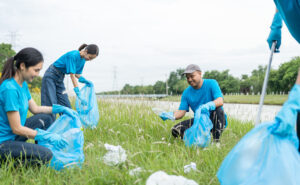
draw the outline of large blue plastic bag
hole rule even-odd
[[[191,146],[202,147],[207,147],[209,144],[211,139],[211,135],[210,132],[213,127],[213,125],[209,117],[209,112],[205,112],[201,113],[201,109],[199,107],[195,112],[194,117],[194,121],[192,126],[184,132],[184,137],[183,139],[185,143],[185,145],[191,147]]]
[[[300,165],[300,156],[297,150],[299,145],[299,141],[296,135],[294,127],[296,122],[297,113],[300,109],[300,86],[295,86],[291,92],[288,100],[278,114],[273,122],[263,123],[259,125],[246,134],[227,156],[224,160],[217,174],[218,179],[222,185],[235,185],[239,184],[246,185],[280,185],[284,184],[295,185],[300,185],[300,177],[299,173]]]
[[[60,170],[67,167],[76,166],[81,167],[81,165],[84,161],[84,155],[83,151],[84,139],[81,122],[78,116],[76,112],[74,111],[76,114],[73,118],[67,115],[63,115],[58,118],[47,130],[47,131],[58,134],[62,135],[65,140],[67,141],[68,145],[63,149],[58,149],[50,144],[43,142],[39,142],[38,144],[50,149],[53,153],[53,157],[50,162],[50,166],[57,170]]]
[[[93,85],[85,85],[80,91],[85,101],[86,99],[87,105],[82,105],[79,99],[80,98],[76,98],[75,106],[84,127],[87,128],[96,128],[97,125],[99,120],[99,114],[97,100],[94,89]]]

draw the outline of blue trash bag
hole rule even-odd
[[[79,98],[76,98],[75,106],[84,127],[87,128],[96,128],[97,125],[99,120],[99,114],[97,100],[94,89],[94,87],[92,86],[85,85],[80,91],[82,95],[83,98],[87,101],[87,105],[82,105],[80,102]]]
[[[254,128],[244,136],[225,158],[217,174],[218,179],[222,185],[280,185],[284,184],[295,185],[300,185],[300,177],[299,173],[300,165],[300,156],[298,152],[299,141],[295,131],[295,127],[297,117],[297,113],[300,109],[300,85],[291,91],[288,101],[285,103],[273,122],[262,123]]]
[[[211,140],[211,136],[210,132],[213,127],[213,125],[209,117],[209,112],[201,112],[201,110],[199,107],[195,112],[193,126],[188,129],[184,132],[184,137],[183,139],[185,143],[185,145],[191,147],[191,146],[202,147],[207,147],[209,144]]]
[[[67,115],[63,115],[58,118],[47,130],[47,131],[58,134],[62,135],[65,140],[66,140],[68,144],[66,148],[62,149],[58,149],[48,143],[44,142],[39,142],[38,144],[50,149],[53,153],[53,157],[50,162],[50,166],[56,170],[60,170],[62,169],[76,166],[81,167],[81,165],[84,161],[83,144],[84,146],[84,137],[82,129],[82,125],[78,115],[75,111],[73,112],[77,114],[73,118]]]

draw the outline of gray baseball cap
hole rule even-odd
[[[195,71],[201,71],[201,70],[198,65],[194,64],[191,64],[187,66],[185,70],[182,74],[182,75],[187,74],[193,73]]]

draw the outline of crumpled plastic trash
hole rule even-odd
[[[185,165],[184,168],[184,173],[188,173],[192,170],[197,171],[196,164],[197,163],[191,162],[189,165]]]
[[[158,171],[149,176],[149,177],[146,182],[146,185],[199,185],[194,180],[186,179],[185,177],[181,176],[169,175],[166,173],[162,171]]]
[[[112,166],[121,164],[121,163],[125,162],[127,158],[126,152],[119,144],[118,146],[110,145],[106,143],[107,144],[104,144],[105,147],[108,151],[103,158],[105,164]]]
[[[131,176],[135,176],[139,174],[139,173],[145,171],[140,167],[138,167],[134,169],[129,171],[129,175]]]

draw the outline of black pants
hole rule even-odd
[[[297,134],[299,141],[300,139],[300,113],[298,113],[297,120],[297,127],[296,125],[297,129]],[[298,150],[300,153],[300,141],[299,144]]]
[[[213,136],[214,141],[219,141],[221,135],[224,129],[226,121],[225,119],[225,115],[223,110],[221,107],[217,107],[215,111],[211,111],[210,114],[210,118],[213,124],[213,128],[212,128],[211,132]],[[172,131],[172,135],[175,137],[177,137],[180,136],[182,140],[184,135],[185,130],[189,128],[193,125],[194,119],[193,117],[192,119],[186,120],[179,123],[173,126]]]
[[[49,162],[52,158],[52,154],[51,150],[45,147],[36,144],[24,142],[29,138],[22,136],[16,136],[15,140],[11,140],[5,141],[0,144],[0,164],[5,161],[9,158],[20,160],[23,164],[28,165],[30,164],[35,165],[40,165],[41,163],[45,164]],[[39,128],[45,130],[51,125],[53,121],[52,116],[51,114],[37,114],[27,119],[26,118],[25,126],[29,128],[34,129]]]

